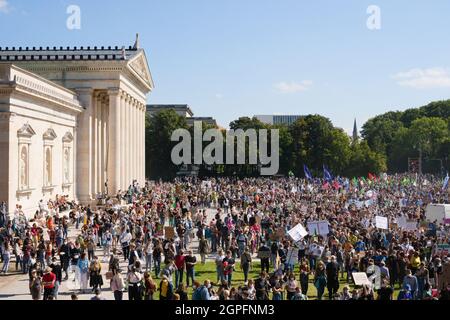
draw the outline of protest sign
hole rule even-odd
[[[271,252],[270,250],[264,250],[260,249],[258,252],[258,258],[262,259],[266,258],[270,258]]]
[[[285,232],[284,228],[280,227],[282,228],[278,228],[276,234],[278,239],[281,239],[285,236]]]
[[[371,286],[372,284],[372,283],[368,278],[366,273],[364,272],[353,272],[352,274],[355,285],[360,286],[366,285]]]
[[[449,255],[450,249],[450,245],[448,244],[438,244],[436,248],[436,253],[439,255]]]
[[[303,228],[302,224],[297,224],[294,228],[288,231],[289,236],[295,241],[299,241],[307,235],[308,235],[308,233],[304,227]]]
[[[387,230],[388,228],[388,218],[386,217],[376,216],[375,219],[375,226],[380,229],[384,229]]]
[[[417,230],[417,221],[415,220],[406,220],[405,228],[403,228],[407,231],[413,231]]]
[[[174,227],[173,227],[168,226],[164,227],[164,233],[165,239],[174,239],[175,237],[175,232]]]
[[[307,227],[309,231],[309,234],[313,236],[316,235],[320,235],[324,236],[328,235],[329,231],[329,223],[326,221],[310,221],[312,222],[308,222]]]
[[[290,265],[294,265],[298,264],[298,248],[289,248],[287,254],[287,258],[286,263]]]

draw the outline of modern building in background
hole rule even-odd
[[[213,126],[217,128],[217,122],[214,118],[210,117],[195,117],[193,112],[189,105],[185,104],[153,104],[151,105],[147,105],[147,112],[151,117],[158,113],[164,110],[173,110],[179,115],[186,118],[186,123],[187,121],[188,126],[193,126],[195,121],[201,121]]]
[[[195,121],[200,121],[212,126],[217,127],[217,123],[215,119],[211,117],[191,117],[186,119],[188,126],[193,126]]]
[[[286,125],[290,125],[294,123],[297,120],[303,116],[299,115],[255,115],[254,117],[258,119],[260,121],[267,124],[274,125],[280,125],[278,124]]]
[[[151,116],[152,116],[164,110],[173,110],[179,115],[186,118],[189,118],[193,116],[193,112],[187,104],[153,104],[151,105],[147,105],[147,113]]]

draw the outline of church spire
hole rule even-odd
[[[133,49],[138,49],[140,48],[139,37],[139,33],[136,33],[136,38],[135,43],[133,47]]]
[[[352,137],[354,143],[355,142],[357,141],[359,137],[358,136],[358,132],[356,119],[356,117],[354,121],[353,133]]]

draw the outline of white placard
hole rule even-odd
[[[366,273],[364,272],[353,272],[352,275],[355,285],[359,286],[366,285],[371,286],[372,284],[372,283],[368,278]]]
[[[406,220],[405,227],[403,228],[407,231],[414,231],[418,229],[417,226],[417,221],[415,220]]]
[[[286,263],[291,265],[295,265],[298,264],[298,248],[289,248],[287,254],[287,259]]]
[[[388,218],[386,217],[376,216],[375,219],[375,226],[380,229],[383,229],[388,230]]]
[[[308,233],[304,227],[303,228],[302,224],[297,224],[294,228],[288,231],[288,233],[294,241],[299,241],[307,235],[308,235]]]

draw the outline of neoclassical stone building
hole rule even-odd
[[[142,185],[145,181],[145,126],[146,96],[154,87],[144,50],[139,48],[138,39],[133,47],[97,47],[65,48],[61,47],[31,48],[0,48],[0,201],[7,201],[11,213],[19,202],[27,214],[33,214],[40,199],[54,198],[56,194],[63,194],[85,203],[93,201],[99,193],[113,194],[128,187],[134,178]]]

